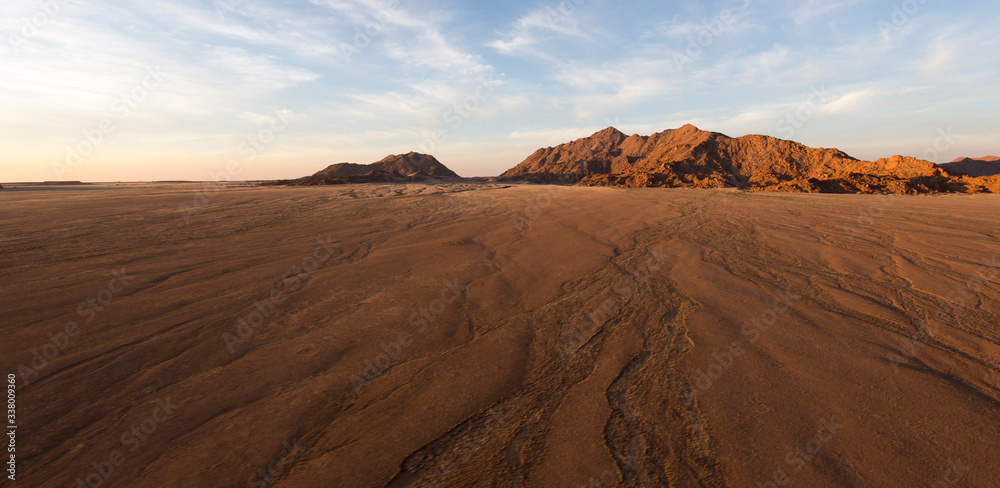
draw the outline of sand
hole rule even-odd
[[[315,487],[378,486],[711,486],[993,486],[1000,473],[1000,198],[990,195],[923,197],[747,193],[727,190],[629,189],[433,183],[429,184],[204,189],[200,184],[105,185],[0,190],[0,287],[3,372],[18,374],[17,482],[9,486]]]

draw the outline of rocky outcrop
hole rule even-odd
[[[267,185],[284,185],[307,186],[332,185],[354,183],[398,183],[438,179],[461,178],[431,155],[411,152],[407,154],[391,155],[377,162],[369,164],[341,163],[332,165],[310,176],[292,180],[282,180],[265,183]]]
[[[332,165],[312,176],[318,178],[335,178],[365,175],[375,171],[381,171],[404,177],[416,176],[433,177],[458,177],[458,175],[442,164],[432,156],[418,153],[412,152],[407,154],[391,155],[377,162],[369,164],[342,163]]]
[[[735,138],[686,125],[678,129],[669,130],[648,136],[626,135],[611,126],[591,136],[558,146],[540,149],[518,165],[500,176],[501,180],[524,180],[542,183],[567,183],[592,186],[720,188],[734,187],[773,191],[859,193],[922,193],[968,191],[972,183],[954,175],[930,162],[909,157],[895,156],[871,162],[856,159],[837,149],[811,148],[796,142],[760,135],[751,135]]]

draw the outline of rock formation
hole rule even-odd
[[[773,191],[843,193],[893,193],[902,194],[969,191],[978,183],[984,189],[991,185],[987,182],[967,181],[929,162],[910,157],[896,156],[871,162],[856,159],[837,149],[811,148],[795,142],[762,135],[751,135],[735,138],[686,125],[678,129],[669,130],[648,136],[626,135],[611,126],[591,136],[558,146],[540,149],[518,165],[501,175],[501,180],[525,180],[543,183],[569,183],[587,186],[662,187],[713,188],[734,187]]]
[[[407,154],[391,155],[377,162],[369,164],[341,163],[332,165],[310,176],[293,180],[282,180],[268,183],[272,184],[288,184],[300,186],[333,185],[331,184],[386,182],[402,182],[421,181],[429,178],[438,179],[459,178],[459,176],[441,163],[432,156],[418,153],[411,152]]]
[[[319,178],[323,177],[334,178],[365,175],[377,171],[382,171],[405,177],[416,176],[443,177],[459,177],[455,173],[436,160],[433,156],[412,152],[402,155],[391,155],[377,162],[369,164],[360,164],[346,163],[334,164],[312,176]]]

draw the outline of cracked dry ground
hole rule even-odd
[[[14,372],[69,321],[80,321],[80,333],[25,386],[19,376],[18,486],[78,486],[117,450],[121,455],[102,486],[275,486],[279,487],[576,486],[991,486],[1000,475],[1000,285],[1000,198],[983,196],[895,197],[451,184],[447,185],[362,185],[351,187],[232,189],[212,195],[185,224],[180,205],[190,205],[197,189],[181,186],[4,193],[0,296],[4,305],[3,372]],[[329,238],[337,248],[300,286],[274,285],[317,250],[317,238]],[[104,290],[116,268],[135,278],[87,323],[76,307]],[[230,352],[225,339],[276,289],[285,299]],[[158,399],[177,405],[174,413],[149,423]],[[137,445],[122,438],[134,426],[155,428]]]

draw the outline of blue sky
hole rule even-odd
[[[47,180],[112,181],[182,179],[192,180],[289,178],[310,174],[334,162],[372,162],[394,152],[429,152],[463,176],[495,175],[518,163],[536,149],[586,136],[612,124],[627,133],[649,134],[689,123],[733,136],[758,133],[796,140],[815,147],[836,147],[865,160],[899,153],[938,161],[1000,153],[1000,12],[991,1],[752,0],[663,2],[575,0],[494,2],[401,0],[150,0],[128,3],[99,0],[7,0],[0,23],[0,130],[0,181]]]

